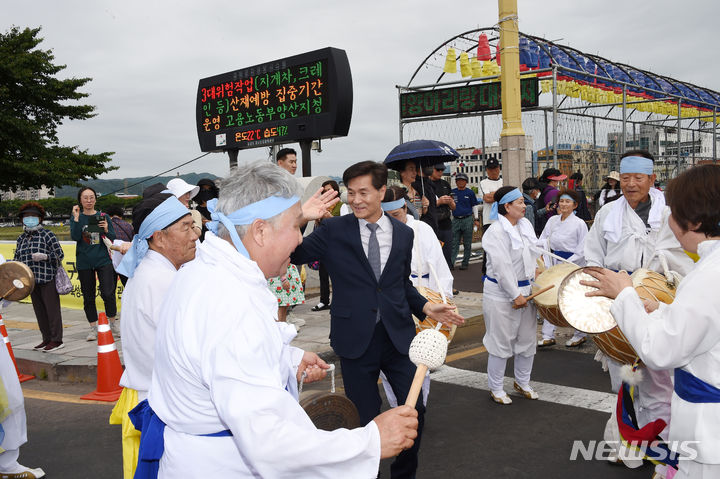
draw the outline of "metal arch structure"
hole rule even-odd
[[[552,106],[540,106],[535,109],[553,113],[552,127],[553,135],[552,147],[554,163],[557,167],[557,134],[559,114],[622,122],[621,137],[621,154],[625,149],[628,124],[640,124],[677,128],[677,168],[679,172],[681,160],[681,132],[693,131],[712,134],[712,161],[717,162],[717,137],[718,111],[720,107],[720,92],[594,55],[535,36],[519,32],[521,75],[535,75],[552,81]],[[454,85],[467,85],[477,82],[497,79],[498,75],[452,81],[442,69],[447,49],[452,48],[469,53],[476,49],[481,34],[486,33],[491,48],[497,50],[499,39],[499,28],[494,26],[468,30],[445,41],[427,55],[414,72],[405,86],[397,86],[399,94],[409,91],[424,91]],[[615,93],[617,98],[622,94],[622,101],[599,103],[585,101],[579,106],[562,107],[568,97],[558,92],[558,82],[566,82]],[[663,104],[663,113],[650,112],[643,119],[636,112],[642,113],[642,103]],[[469,113],[433,118],[438,119],[486,115],[491,112]],[[403,139],[403,128],[406,124],[424,119],[401,119],[399,127],[401,143]],[[429,80],[423,84],[420,80],[424,70],[430,70]],[[622,111],[621,118],[610,118],[613,111]],[[440,69],[436,78],[432,73]],[[483,123],[483,150],[485,144]]]

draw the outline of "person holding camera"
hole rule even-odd
[[[103,236],[111,241],[116,238],[115,231],[108,215],[95,210],[97,195],[94,189],[86,186],[80,189],[78,193],[78,205],[73,206],[70,222],[71,239],[76,241],[76,267],[83,297],[84,310],[90,326],[90,331],[87,337],[87,341],[93,341],[97,339],[97,325],[98,315],[95,303],[96,289],[96,276],[99,283],[100,295],[104,303],[105,311],[112,330],[116,333],[115,319],[117,312],[115,293],[116,278],[109,251],[102,240]]]

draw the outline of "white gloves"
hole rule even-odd
[[[48,255],[44,253],[32,253],[31,256],[32,260],[35,261],[45,261],[48,259]]]

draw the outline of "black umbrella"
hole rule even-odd
[[[414,140],[397,145],[387,156],[384,162],[388,167],[396,170],[399,169],[406,160],[414,160],[418,163],[420,167],[432,166],[436,164],[455,160],[460,156],[458,152],[444,142],[433,140]]]

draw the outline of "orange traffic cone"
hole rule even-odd
[[[20,373],[17,367],[16,361],[10,341],[7,333],[6,328],[2,319],[2,315],[0,313],[0,332],[2,333],[3,339],[7,347],[10,356],[12,360],[18,375],[18,378],[21,383],[35,378],[35,376]]]
[[[118,399],[123,388],[119,384],[123,371],[118,352],[115,345],[110,327],[105,313],[100,313],[97,324],[98,332],[97,340],[98,344],[97,377],[97,387],[95,391],[89,394],[82,396],[81,399],[114,402]]]

